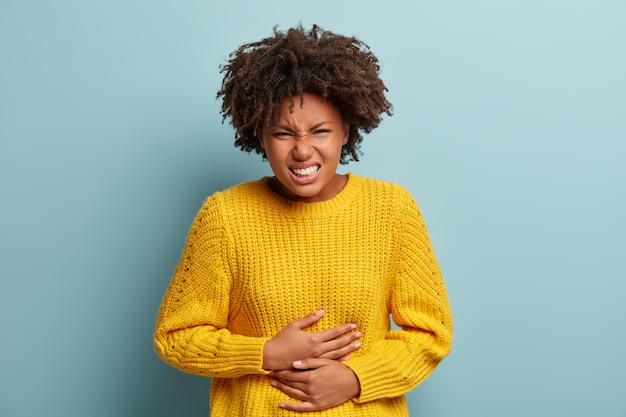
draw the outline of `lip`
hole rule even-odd
[[[319,176],[321,172],[321,165],[317,164],[307,164],[309,165],[293,166],[289,167],[289,172],[290,176],[295,183],[302,185],[306,185],[314,182]],[[301,175],[297,175],[291,170],[296,169],[300,170],[309,168],[314,166],[318,166],[318,170],[311,174],[303,176]]]

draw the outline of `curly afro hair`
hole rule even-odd
[[[224,122],[229,117],[235,130],[235,145],[248,153],[254,151],[266,157],[257,137],[263,126],[270,126],[279,119],[282,99],[287,96],[291,101],[290,109],[294,107],[294,97],[299,97],[301,106],[304,92],[315,93],[337,106],[344,121],[350,125],[350,132],[347,144],[342,147],[341,163],[345,164],[353,160],[357,162],[363,133],[369,133],[380,124],[382,112],[392,116],[392,106],[384,95],[387,89],[380,77],[378,60],[367,45],[355,37],[348,37],[325,31],[315,24],[308,32],[300,25],[285,32],[273,30],[274,36],[243,45],[229,56],[228,62],[219,68],[224,75],[221,88],[216,97],[223,99],[221,113]]]

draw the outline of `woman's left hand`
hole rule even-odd
[[[281,403],[280,407],[289,410],[301,412],[318,411],[333,407],[341,404],[360,394],[360,384],[358,378],[350,368],[338,361],[334,360],[318,358],[312,358],[299,361],[293,363],[295,369],[291,370],[274,371],[269,375],[273,378],[272,385],[291,397],[301,401],[301,403]]]

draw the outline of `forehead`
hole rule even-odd
[[[283,98],[276,120],[277,124],[306,123],[318,123],[322,121],[333,122],[341,122],[342,117],[340,112],[336,105],[331,101],[317,94],[305,92],[301,95],[292,98],[288,97]]]

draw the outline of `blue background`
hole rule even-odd
[[[111,417],[207,416],[209,381],[171,368],[156,357],[151,342],[156,311],[179,255],[192,218],[205,197],[215,191],[271,172],[258,156],[244,154],[233,147],[231,126],[222,125],[215,96],[221,80],[218,67],[239,44],[269,36],[274,25],[284,29],[300,22],[363,38],[379,57],[395,113],[365,140],[363,161],[341,169],[406,185],[422,206],[447,284],[455,319],[455,348],[430,379],[408,395],[413,417],[626,416],[626,301],[626,3],[617,0],[425,1],[320,0],[315,2],[269,1],[70,1],[0,0],[0,416]]]

